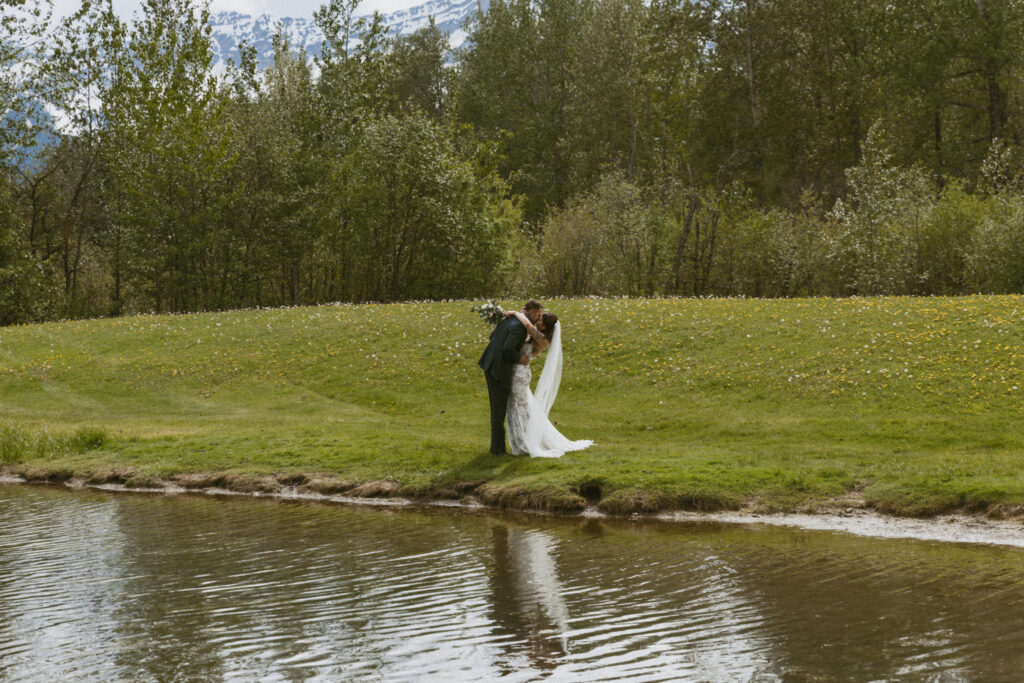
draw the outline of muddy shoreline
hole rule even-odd
[[[150,480],[143,482],[91,481],[79,478],[36,478],[20,476],[9,472],[0,472],[0,484],[25,484],[59,486],[75,490],[87,489],[113,492],[176,495],[245,496],[320,503],[384,507],[424,507],[472,510],[516,511],[521,513],[572,517],[645,520],[679,523],[716,523],[750,525],[785,526],[818,531],[827,531],[879,538],[901,538],[941,542],[997,545],[1024,548],[1024,523],[1019,519],[994,519],[977,512],[963,511],[926,518],[895,517],[862,507],[841,507],[813,513],[767,513],[750,510],[706,512],[696,511],[678,511],[621,515],[605,514],[591,504],[579,511],[557,511],[490,504],[473,495],[447,498],[410,498],[399,496],[385,481],[348,487],[343,492],[319,491],[307,484],[252,485],[234,486],[224,476],[194,475],[172,481]],[[331,489],[329,481],[312,479],[324,489]]]

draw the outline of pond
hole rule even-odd
[[[369,508],[197,495],[162,496],[84,491],[0,484],[0,680],[386,680],[507,681],[688,680],[728,681],[881,680],[1018,680],[1024,668],[1024,549],[875,538],[777,527],[521,516],[448,509]]]

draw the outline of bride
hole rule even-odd
[[[585,449],[594,443],[590,440],[570,441],[553,426],[548,417],[550,409],[557,395],[561,377],[562,361],[560,329],[557,316],[545,312],[536,327],[522,312],[505,312],[505,316],[514,315],[527,328],[528,335],[521,352],[533,359],[543,350],[548,349],[548,356],[538,382],[536,394],[530,391],[531,372],[528,364],[516,364],[512,376],[511,392],[506,417],[511,450],[514,455],[528,454],[532,457],[557,458],[567,452]]]

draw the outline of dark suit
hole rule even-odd
[[[509,317],[500,322],[490,336],[490,341],[478,364],[484,371],[489,393],[491,417],[491,441],[490,452],[495,453],[505,453],[505,417],[511,389],[512,373],[521,356],[521,349],[527,335],[527,329],[514,317]]]

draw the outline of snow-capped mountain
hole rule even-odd
[[[265,67],[273,56],[272,39],[280,22],[289,37],[293,49],[304,48],[310,59],[320,54],[322,35],[311,18],[277,17],[266,14],[254,16],[232,11],[212,12],[210,19],[215,54],[214,70],[223,74],[228,58],[239,64],[238,45],[244,40],[256,48],[261,68]],[[448,33],[451,49],[458,49],[468,37],[462,27],[465,19],[478,10],[485,11],[489,8],[489,0],[428,0],[412,7],[396,8],[382,14],[390,35],[409,35],[427,26],[431,17],[442,31]],[[26,96],[30,106],[23,107],[21,113],[7,112],[0,119],[0,125],[7,125],[8,120],[28,119],[30,125],[36,132],[35,143],[27,148],[17,150],[23,166],[31,164],[34,157],[46,146],[55,142],[51,129],[66,130],[66,116],[49,105],[34,101],[34,96]],[[350,37],[350,48],[358,44],[358,36],[354,35]],[[399,0],[399,4],[407,4],[410,0]]]
[[[323,36],[311,18],[276,17],[266,14],[254,17],[236,12],[218,12],[211,14],[211,21],[215,51],[215,68],[222,70],[228,59],[239,61],[238,44],[244,40],[256,47],[262,67],[272,55],[272,38],[280,22],[289,37],[294,49],[304,48],[311,58],[319,54]],[[441,30],[448,33],[450,45],[454,49],[462,45],[467,38],[462,26],[465,19],[479,9],[486,11],[490,0],[429,0],[422,4],[384,14],[384,24],[389,27],[389,35],[408,35],[427,26],[431,16]],[[352,36],[353,44],[358,44],[357,36]]]

